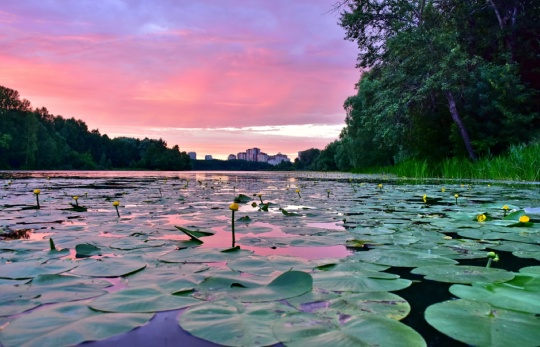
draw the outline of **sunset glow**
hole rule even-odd
[[[295,157],[298,151],[313,147],[321,149],[336,138],[344,125],[345,113],[342,105],[347,97],[354,94],[354,86],[358,81],[355,44],[344,40],[337,13],[332,11],[334,0],[222,1],[218,0],[198,1],[142,0],[98,1],[91,0],[65,1],[19,0],[0,4],[0,85],[16,90],[35,107],[46,107],[51,114],[83,120],[88,126],[112,137],[119,136],[161,138],[171,147],[178,144],[181,150],[197,152],[199,159],[208,153],[220,159],[252,147],[258,147],[270,154],[280,152]]]

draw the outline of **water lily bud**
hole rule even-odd
[[[41,189],[34,189],[33,193],[36,195],[39,195],[41,191],[39,190]]]
[[[481,214],[477,215],[477,220],[478,222],[482,222],[486,221],[487,218],[485,214]]]
[[[113,202],[112,205],[116,207],[120,205],[120,202],[117,200]]]
[[[490,258],[494,259],[498,256],[497,255],[496,253],[491,251],[492,252],[488,252],[487,257]]]
[[[229,209],[233,211],[237,211],[239,208],[238,204],[234,203],[233,203],[229,205]]]

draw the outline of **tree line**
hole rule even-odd
[[[338,140],[328,145],[308,166],[321,170],[348,170],[391,165],[411,159],[427,160],[433,162],[460,157],[472,160],[504,154],[512,144],[538,142],[540,125],[540,2],[532,0],[344,0],[335,4],[335,10],[340,12],[339,23],[345,31],[345,38],[358,44],[357,66],[363,72],[357,86],[357,93],[345,100],[346,124]]]
[[[168,149],[166,141],[146,138],[142,140],[128,137],[110,138],[106,134],[102,134],[97,130],[89,130],[84,121],[51,115],[45,107],[33,109],[29,101],[21,98],[17,91],[0,85],[0,169],[7,170],[39,170],[56,169],[65,170],[126,169],[169,170],[184,170],[191,169],[191,160],[185,152],[181,152],[178,145]]]

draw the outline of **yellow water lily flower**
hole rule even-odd
[[[481,214],[477,215],[477,220],[478,222],[482,222],[486,221],[487,218],[485,214]]]
[[[235,203],[233,203],[229,205],[229,209],[233,211],[237,211],[239,209],[239,205]]]
[[[38,195],[39,195],[41,191],[39,190],[41,189],[34,189],[33,194]]]
[[[530,221],[530,218],[528,216],[524,215],[520,217],[519,220],[520,223],[526,223]]]
[[[423,202],[426,203],[427,203],[427,196],[425,193],[423,196]]]
[[[116,207],[118,207],[120,204],[121,203],[117,200],[113,202],[112,205]]]

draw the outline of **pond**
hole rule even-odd
[[[540,196],[538,184],[488,181],[413,181],[385,175],[375,176],[333,173],[285,172],[144,172],[78,171],[8,172],[0,172],[0,340],[1,346],[151,346],[285,346],[351,346],[364,344],[387,346],[536,346],[540,344]]]

